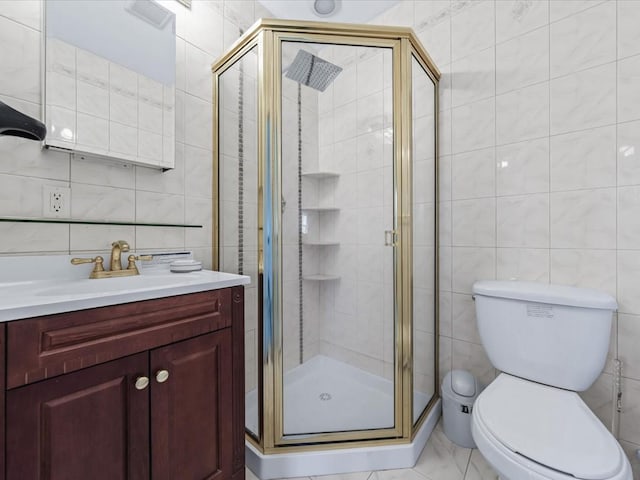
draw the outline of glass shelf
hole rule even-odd
[[[335,212],[340,210],[339,208],[335,207],[304,207],[305,206],[301,207],[301,209],[302,210],[313,212]]]
[[[307,275],[302,277],[303,280],[312,281],[328,281],[339,280],[340,276],[335,275],[321,274],[315,274],[311,275]]]
[[[335,178],[339,176],[339,174],[334,172],[322,171],[318,171],[316,172],[303,172],[301,175],[304,177],[315,179],[321,179]]]
[[[132,222],[110,221],[80,220],[65,219],[31,218],[5,217],[0,217],[0,222],[40,223],[51,224],[67,224],[90,225],[104,225],[127,226],[138,226],[161,227],[194,228],[202,228],[202,225],[190,224],[175,224],[153,223]]]

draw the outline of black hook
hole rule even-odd
[[[0,135],[16,136],[33,140],[43,141],[46,135],[46,127],[43,123],[16,110],[1,101],[0,102]]]

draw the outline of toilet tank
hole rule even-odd
[[[610,338],[612,315],[617,308],[616,300],[608,294],[592,289],[519,281],[477,281],[473,286],[478,329],[483,345],[492,364],[501,371],[540,383],[575,391],[583,391],[590,387],[602,371],[606,361]]]

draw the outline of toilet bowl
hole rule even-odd
[[[485,459],[499,472],[502,480],[631,480],[632,475],[629,463],[620,445],[575,392],[539,384],[501,373],[476,400],[472,414],[472,435]]]
[[[479,281],[473,285],[478,330],[491,364],[502,372],[477,398],[472,410],[471,431],[479,450],[504,480],[633,480],[630,464],[619,443],[575,392],[587,390],[602,372],[607,356],[612,315],[618,306],[611,295],[595,290],[530,282],[506,281]]]

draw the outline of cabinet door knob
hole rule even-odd
[[[135,384],[135,388],[139,390],[144,390],[148,386],[150,382],[148,377],[144,376],[143,376],[136,378]]]
[[[169,372],[166,370],[159,370],[156,374],[156,381],[159,383],[163,383],[167,381],[169,377]]]

